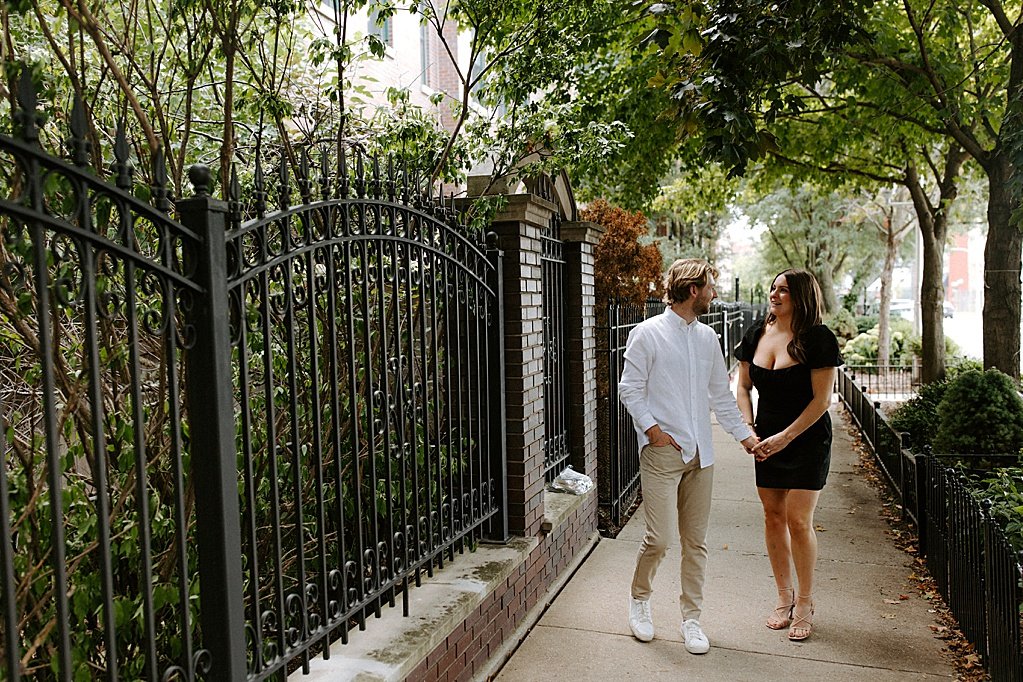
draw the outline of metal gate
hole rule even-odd
[[[565,347],[564,271],[563,244],[561,240],[562,214],[557,209],[552,212],[547,225],[541,229],[542,312],[543,346],[544,350],[543,373],[545,436],[544,445],[544,473],[546,482],[550,482],[566,467],[570,455],[567,412],[567,374],[568,366]],[[555,201],[553,183],[549,176],[543,175],[525,183],[531,193],[551,202]]]
[[[83,109],[76,103],[67,164],[39,146],[35,95],[26,74],[19,85],[18,138],[0,136],[0,407],[0,598],[2,678],[21,679],[261,680],[286,674],[379,609],[402,595],[407,614],[409,585],[483,538],[506,539],[503,344],[500,255],[495,240],[468,232],[451,202],[429,195],[428,186],[392,163],[345,155],[341,144],[317,152],[314,169],[307,149],[294,170],[277,151],[273,182],[267,182],[258,158],[245,192],[233,176],[227,203],[209,197],[209,170],[195,166],[188,172],[198,196],[175,203],[181,222],[173,219],[161,154],[153,157],[152,205],[136,198],[127,139],[117,131],[111,185],[90,168]]]

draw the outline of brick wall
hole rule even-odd
[[[506,641],[515,633],[529,612],[540,603],[548,599],[551,586],[563,573],[596,532],[597,496],[592,494],[586,502],[548,533],[542,533],[539,542],[519,569],[507,578],[502,586],[487,596],[470,617],[452,631],[443,643],[434,649],[406,679],[414,681],[464,681],[477,678],[490,667],[492,657],[501,653]]]
[[[596,535],[598,495],[590,494],[552,520],[544,486],[544,433],[542,289],[540,229],[548,225],[553,211],[567,212],[565,208],[531,195],[512,195],[492,225],[503,251],[506,397],[508,527],[512,535],[537,539],[537,544],[510,574],[416,666],[406,679],[437,681],[478,679],[499,664],[523,626],[528,626],[553,596],[551,589]],[[573,467],[596,478],[596,367],[594,325],[593,248],[603,232],[593,223],[567,222],[562,225],[567,354],[569,358],[568,405],[570,447]]]
[[[543,445],[545,435],[543,401],[543,352],[541,252],[540,229],[546,225],[554,205],[530,195],[512,195],[505,211],[494,219],[492,229],[498,234],[500,247],[504,252],[505,342],[508,512],[509,530],[512,534],[528,537],[536,535],[540,529],[543,513]]]

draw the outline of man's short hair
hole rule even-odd
[[[664,275],[664,303],[670,305],[686,301],[691,295],[690,285],[694,285],[701,288],[707,284],[709,275],[716,280],[719,274],[718,270],[703,259],[688,258],[675,260]]]

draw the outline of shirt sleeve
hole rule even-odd
[[[624,355],[624,367],[618,386],[620,400],[633,418],[638,428],[644,432],[658,423],[649,409],[647,387],[653,357],[643,326],[637,326],[629,334]]]
[[[838,340],[832,331],[825,325],[817,325],[806,332],[803,344],[807,358],[806,365],[812,369],[841,366],[844,362],[839,347]]]
[[[752,362],[758,341],[763,328],[763,321],[761,320],[753,324],[747,331],[740,342],[735,348],[734,353],[736,359],[745,362]]]
[[[745,422],[738,408],[736,400],[731,391],[729,379],[724,359],[717,344],[717,339],[712,337],[709,342],[713,346],[709,352],[715,359],[712,365],[709,385],[710,403],[716,417],[721,427],[739,442],[754,434]]]

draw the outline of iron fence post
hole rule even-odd
[[[925,448],[925,452],[921,454],[916,454],[913,459],[916,469],[918,520],[919,528],[918,533],[921,555],[928,556],[928,542],[929,506],[928,491],[930,487],[928,459],[930,455],[929,448]]]
[[[498,248],[498,236],[492,232],[487,235],[487,256],[493,268],[491,274],[493,278],[491,284],[494,294],[493,326],[490,330],[491,338],[491,348],[487,362],[491,379],[489,388],[488,405],[490,417],[490,444],[491,470],[495,488],[493,492],[498,512],[490,521],[488,541],[505,543],[509,537],[507,482],[507,450],[505,372],[505,342],[503,272],[503,251]]]
[[[197,196],[177,202],[181,223],[198,233],[204,239],[197,255],[196,276],[206,293],[187,314],[195,330],[195,344],[187,353],[186,398],[190,422],[191,464],[195,489],[203,645],[210,653],[209,679],[237,682],[247,678],[240,516],[236,454],[227,280],[226,227],[227,203],[208,196],[210,170],[203,166],[192,166],[189,175]]]
[[[7,441],[6,434],[7,426],[6,411],[0,402],[0,582],[3,606],[2,621],[4,625],[4,647],[6,662],[0,665],[0,672],[6,672],[6,678],[12,682],[17,682],[22,679],[20,673],[20,647],[17,624],[19,623],[15,597],[14,550],[10,525],[11,512],[9,502],[9,490],[7,482]]]
[[[880,452],[884,449],[879,440],[878,416],[881,408],[881,403],[878,401],[872,401],[872,409],[873,407],[871,422],[872,429],[871,442],[872,446],[876,452]],[[883,453],[882,457],[887,457],[887,453]],[[901,496],[901,484],[899,490]]]

